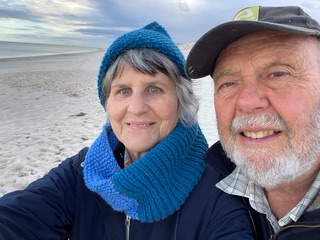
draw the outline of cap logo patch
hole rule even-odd
[[[245,8],[240,11],[234,16],[232,20],[234,21],[241,20],[246,20],[257,21],[259,16],[259,6],[253,6],[251,7]]]

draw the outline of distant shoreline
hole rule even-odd
[[[75,45],[61,44],[45,43],[40,43],[28,42],[24,42],[10,41],[6,41],[0,40],[0,45],[1,43],[5,43],[22,44],[39,45],[47,45],[52,46],[69,47],[86,48],[98,48],[96,47],[85,46]]]
[[[62,45],[50,44],[45,44],[14,42],[0,41],[0,59],[24,58],[28,57],[51,56],[69,54],[74,54],[92,52],[103,50],[100,48],[89,47],[79,46]]]
[[[61,57],[69,55],[76,55],[89,53],[93,53],[97,52],[104,51],[104,49],[94,48],[92,50],[82,51],[71,52],[63,53],[57,53],[47,54],[39,55],[21,56],[3,57],[0,56],[0,62],[2,62],[10,60],[16,60],[14,59],[20,60],[32,58],[45,58],[57,56],[61,56]]]
[[[0,58],[0,62],[1,66],[0,71],[0,82],[5,79],[1,74],[7,74],[19,72],[27,72],[34,71],[32,72],[43,71],[53,71],[76,70],[89,70],[97,72],[103,55],[106,50],[98,49],[90,52],[70,53],[64,53],[53,55],[25,57]]]

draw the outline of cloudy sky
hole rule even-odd
[[[254,5],[279,5],[298,5],[320,22],[320,0],[202,0],[0,0],[0,24],[1,28],[0,41],[11,41],[73,45],[97,47],[106,47],[118,36],[126,32],[143,26],[153,21],[157,21],[165,27],[175,42],[194,42],[205,32],[220,23],[230,20],[235,13],[244,7]]]

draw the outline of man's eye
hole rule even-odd
[[[274,77],[281,77],[286,75],[286,73],[285,72],[277,71],[279,72],[274,72],[269,76]]]
[[[221,84],[219,88],[227,88],[235,84],[233,83],[235,82],[224,82],[226,83]]]

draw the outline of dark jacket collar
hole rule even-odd
[[[221,144],[219,140],[218,142],[211,146],[206,153],[205,158],[208,164],[214,168],[225,177],[231,173],[234,169],[235,168],[235,164],[228,158],[226,153],[223,149]]]

